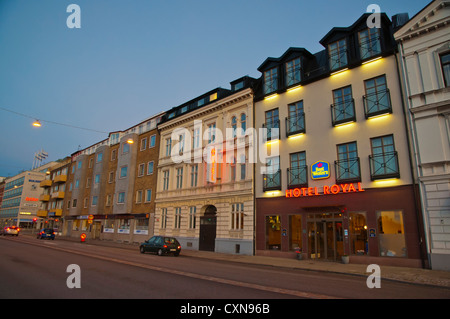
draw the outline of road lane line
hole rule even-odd
[[[45,245],[45,244],[28,241],[20,240],[21,243],[29,244],[45,248],[62,251],[63,252],[76,254],[84,256],[122,264],[146,269],[156,271],[203,280],[240,287],[253,289],[275,293],[289,295],[302,298],[313,299],[341,299],[336,297],[321,294],[311,293],[288,289],[272,287],[249,283],[241,282],[233,280],[198,274],[182,271],[155,266],[109,257],[97,255],[90,253],[53,246]]]

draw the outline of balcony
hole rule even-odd
[[[355,157],[357,158],[352,158],[343,160],[339,160],[335,161],[336,183],[345,183],[360,182],[361,180],[360,165],[360,161],[359,157]]]
[[[292,135],[303,133],[305,133],[305,121],[304,112],[301,113],[290,117],[286,117],[286,137],[288,137]]]
[[[399,178],[400,176],[399,170],[398,155],[396,151],[392,152],[373,155],[369,155],[370,171],[371,179],[372,181],[380,179],[395,178]]]
[[[67,175],[58,175],[53,179],[54,183],[65,183],[67,180]]]
[[[377,116],[392,113],[392,108],[390,94],[389,89],[387,89],[382,91],[369,94],[363,96],[363,101],[365,113],[365,117],[366,119]]]
[[[280,121],[278,120],[273,121],[264,123],[263,123],[262,127],[266,129],[267,129],[266,139],[267,141],[279,139],[279,133]]]
[[[47,217],[48,211],[46,210],[45,210],[42,209],[38,210],[36,214],[38,218],[39,217]]]
[[[58,191],[60,192],[56,192],[52,193],[52,194],[51,198],[54,199],[63,199],[65,195],[65,192],[64,192]]]
[[[62,216],[62,209],[51,209],[48,214],[49,217],[58,217]]]
[[[42,180],[40,183],[40,187],[50,187],[52,184],[52,180]]]
[[[306,165],[304,166],[292,168],[287,168],[288,188],[298,188],[307,187],[308,185],[308,166]]]
[[[45,202],[45,201],[49,201],[50,199],[50,195],[48,194],[42,194],[41,196],[40,194],[39,200]]]
[[[356,120],[355,111],[354,100],[352,97],[352,99],[341,102],[334,104],[331,105],[331,109],[332,125],[335,126],[342,124],[344,124],[350,122],[355,122]]]
[[[263,191],[281,190],[281,171],[280,169],[275,172],[276,173],[267,174],[263,174]]]

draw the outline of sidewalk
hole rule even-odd
[[[262,256],[252,256],[228,254],[212,252],[183,249],[180,256],[185,256],[193,258],[200,258],[258,265],[270,266],[280,268],[286,268],[321,272],[340,273],[368,277],[371,273],[366,273],[367,265],[359,264],[344,264],[336,262],[330,262],[307,260],[302,260]],[[437,286],[450,288],[450,272],[417,268],[398,267],[390,266],[380,266],[382,280],[390,280],[418,284]],[[124,243],[102,240],[94,240],[90,239],[85,242],[91,245],[97,245],[135,250],[138,251],[138,244]],[[57,237],[57,240],[66,240],[79,242],[79,238],[61,237]]]

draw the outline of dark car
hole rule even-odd
[[[41,230],[37,235],[37,239],[50,239],[54,240],[55,238],[55,233],[53,229],[45,228],[46,229],[41,229]]]
[[[154,236],[140,245],[140,253],[150,252],[154,252],[161,256],[165,254],[173,254],[174,256],[178,256],[181,250],[181,246],[177,239],[172,237],[160,236]]]
[[[20,228],[16,226],[7,226],[2,229],[1,234],[5,236],[7,235],[18,236],[19,234]]]

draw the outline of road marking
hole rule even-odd
[[[182,271],[155,266],[143,264],[135,262],[97,255],[85,252],[72,250],[64,248],[46,245],[34,242],[21,240],[20,242],[37,246],[61,251],[103,260],[142,268],[155,271],[163,272],[171,274],[209,281],[224,284],[270,292],[294,296],[302,298],[313,299],[341,299],[336,297],[321,294],[311,293],[288,289],[272,287],[249,283],[241,282],[233,280],[198,274]]]

